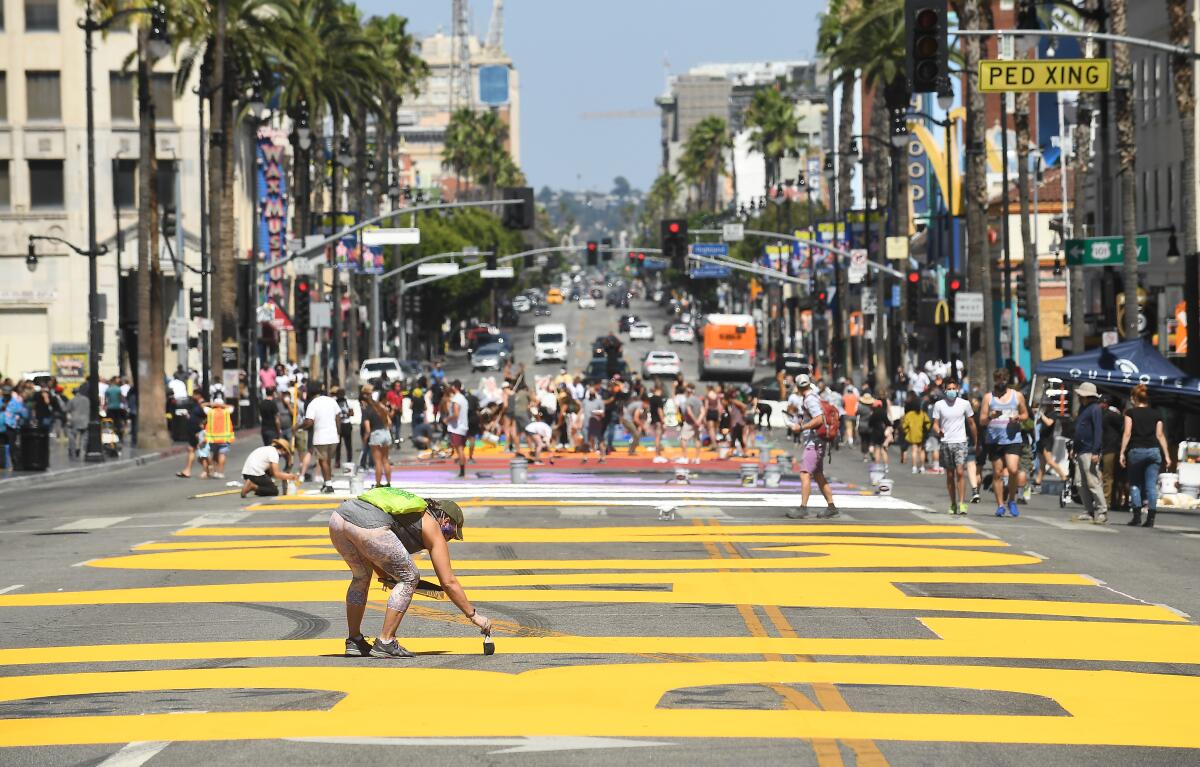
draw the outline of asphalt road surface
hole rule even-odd
[[[982,503],[965,519],[944,515],[942,477],[898,474],[892,497],[871,494],[858,449],[837,450],[829,466],[842,516],[830,521],[784,519],[800,492],[790,472],[778,488],[740,486],[737,463],[707,454],[688,484],[677,484],[644,454],[598,467],[568,456],[533,471],[529,484],[510,484],[506,455],[484,445],[465,482],[453,479],[453,466],[404,454],[392,481],[426,495],[458,498],[467,512],[466,540],[451,545],[456,570],[473,601],[495,622],[496,655],[483,656],[481,636],[449,603],[417,597],[399,631],[414,660],[342,658],[347,570],[328,542],[326,520],[341,496],[302,495],[244,501],[217,482],[174,479],[174,460],[0,495],[0,765],[129,767],[210,764],[607,764],[632,758],[661,764],[990,765],[1197,764],[1200,760],[1200,628],[1189,616],[1200,615],[1200,524],[1195,513],[1161,513],[1159,529],[1078,525],[1049,496],[1035,498],[1019,518],[995,518]],[[606,328],[606,317],[569,308],[585,342]],[[365,631],[377,633],[387,593],[372,589]],[[254,438],[236,446],[228,476],[234,476]],[[790,450],[781,434],[766,434],[761,444]]]

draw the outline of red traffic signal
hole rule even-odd
[[[955,292],[960,290],[962,286],[961,280],[956,277],[952,277],[949,281],[948,286],[950,291]]]
[[[589,241],[587,244],[587,250],[592,253],[596,252],[597,248],[597,243],[593,241]]]
[[[921,277],[919,271],[909,271],[907,274],[907,282],[914,285],[920,282]]]
[[[645,260],[645,253],[640,252],[637,254],[637,258],[640,262]]]
[[[297,290],[301,293],[307,293],[309,290],[309,285],[307,280],[299,280],[296,286]]]
[[[680,231],[680,225],[677,221],[673,221],[668,224],[668,232],[672,234],[678,234]]]

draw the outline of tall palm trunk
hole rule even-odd
[[[215,0],[217,21],[210,43],[212,47],[211,70],[216,81],[216,91],[209,96],[211,132],[208,177],[210,276],[210,312],[214,322],[215,340],[210,349],[211,381],[220,382],[223,376],[223,343],[236,338],[236,300],[233,288],[233,266],[230,249],[231,243],[223,238],[222,220],[224,215],[223,194],[226,187],[223,179],[225,166],[224,157],[229,151],[231,136],[225,132],[224,116],[226,85],[225,31],[227,20],[227,0]]]
[[[1087,234],[1085,208],[1082,203],[1087,193],[1087,182],[1093,160],[1092,132],[1093,98],[1082,93],[1078,103],[1076,123],[1072,139],[1073,155],[1073,179],[1071,215],[1071,230],[1073,238],[1084,238]],[[1069,300],[1071,324],[1070,331],[1072,354],[1078,354],[1084,351],[1086,340],[1085,270],[1082,265],[1070,266],[1070,283]]]
[[[365,202],[366,166],[366,106],[358,106],[352,128],[353,177],[352,181],[353,197],[351,204],[361,222],[366,216]],[[347,281],[350,301],[350,310],[348,324],[348,343],[349,363],[348,374],[351,378],[352,385],[357,384],[357,371],[360,363],[359,346],[359,307],[356,286],[359,277],[350,270]],[[360,254],[360,259],[365,257],[365,252]],[[361,265],[366,260],[360,260]]]
[[[843,72],[840,79],[841,97],[837,146],[839,152],[847,152],[854,133],[854,90],[856,82],[854,72]],[[849,286],[846,267],[838,270],[837,296],[836,301],[837,310],[836,323],[840,329],[841,345],[841,362],[844,375],[849,376],[852,363],[851,344],[847,328],[847,304],[849,296]],[[841,219],[844,221],[852,204],[852,182],[853,160],[842,154],[838,159],[838,180],[836,208]],[[835,233],[840,222],[835,221]]]
[[[1180,223],[1183,238],[1182,249],[1186,258],[1194,258],[1197,248],[1196,200],[1195,196],[1196,176],[1195,148],[1196,138],[1194,78],[1193,62],[1182,56],[1176,56],[1171,59],[1176,102],[1180,119],[1183,142],[1183,159],[1182,178],[1180,182],[1181,192],[1182,214]],[[1167,0],[1171,43],[1192,49],[1194,45],[1194,23],[1189,13],[1188,0]],[[1193,345],[1191,339],[1200,339],[1200,330],[1188,322],[1188,373],[1196,376],[1200,371],[1200,343]],[[1188,317],[1197,317],[1196,309],[1188,306]]]
[[[232,300],[225,303],[230,341],[237,341],[240,332],[244,332],[248,329],[238,327],[238,302],[248,300],[248,296],[239,296],[237,292],[236,265],[238,258],[235,233],[235,197],[234,190],[235,148],[239,145],[235,138],[239,123],[235,118],[235,105],[232,90],[223,88],[222,129],[225,145],[222,155],[222,165],[220,179],[222,186],[219,218],[225,263],[229,266],[222,274],[220,286]],[[226,58],[226,82],[233,82],[235,78],[231,59]],[[253,303],[249,308],[250,321],[256,321],[254,317],[255,307]],[[249,371],[249,363],[245,362],[244,367]],[[255,354],[257,350],[251,349],[249,355]],[[252,289],[251,298],[255,295]]]
[[[1025,308],[1028,324],[1027,342],[1030,353],[1030,369],[1035,369],[1041,360],[1041,337],[1039,313],[1039,289],[1040,271],[1037,252],[1033,240],[1030,216],[1030,175],[1028,171],[1030,140],[1030,123],[1029,119],[1030,97],[1028,93],[1019,93],[1016,98],[1016,110],[1015,119],[1018,165],[1018,194],[1020,211],[1023,252],[1023,274],[1027,304]]]
[[[968,282],[970,290],[983,293],[984,318],[981,329],[982,343],[975,348],[969,367],[973,387],[986,387],[990,371],[995,364],[996,347],[990,256],[987,240],[987,205],[985,100],[978,83],[978,65],[981,58],[981,45],[978,37],[968,37],[962,40],[967,84],[967,118],[966,125],[967,159],[964,200],[967,220]],[[984,7],[988,0],[964,0],[960,23],[964,29],[982,29],[984,11],[990,17],[990,7]]]
[[[165,412],[164,335],[162,301],[162,276],[158,259],[157,166],[156,159],[155,112],[150,85],[152,63],[148,55],[149,27],[143,26],[138,29],[137,74],[139,120],[138,203],[138,271],[137,282],[138,304],[138,388],[141,412],[146,416],[139,421],[138,444],[145,449],[163,449],[169,444],[163,416]]]
[[[890,388],[892,369],[890,350],[891,338],[885,338],[885,332],[889,335],[896,332],[900,324],[893,317],[891,322],[884,321],[884,311],[890,291],[889,279],[882,271],[876,271],[875,276],[876,303],[875,384],[876,393],[886,395]],[[889,202],[897,199],[897,181],[899,170],[892,161],[890,145],[873,142],[872,151],[875,156],[876,178],[881,179],[886,175]],[[887,135],[886,111],[881,87],[876,89],[868,134]],[[880,235],[876,258],[881,264],[886,260],[885,237]],[[869,215],[866,225],[869,232],[871,224]],[[885,206],[877,204],[877,210]]]
[[[1136,144],[1131,53],[1127,44],[1117,43],[1114,47],[1114,68],[1116,83],[1116,114],[1121,183],[1121,217],[1124,242],[1123,287],[1125,306],[1122,326],[1123,334],[1127,339],[1138,337],[1138,292],[1139,278],[1136,245]],[[1113,34],[1127,35],[1127,0],[1110,0],[1110,14]]]
[[[335,263],[332,272],[332,343],[330,368],[334,383],[341,386],[344,382],[343,371],[344,350],[342,332],[343,322],[339,268]],[[342,210],[341,167],[337,157],[342,126],[340,114],[335,111],[333,115],[332,124],[331,146],[334,159],[331,164],[331,180],[332,184],[329,205],[333,218],[333,231],[338,231],[338,215]]]

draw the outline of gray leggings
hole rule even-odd
[[[348,522],[336,511],[330,517],[329,528],[331,541],[352,572],[352,580],[346,595],[347,605],[361,605],[366,603],[374,566],[388,575],[397,582],[388,599],[387,608],[404,614],[411,602],[419,577],[419,571],[410,555],[391,530],[385,527],[369,529],[361,528]]]

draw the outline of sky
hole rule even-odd
[[[521,92],[521,164],[532,186],[609,192],[614,176],[623,175],[636,187],[646,189],[656,175],[660,158],[659,118],[611,119],[581,119],[583,112],[655,111],[654,98],[665,91],[665,60],[674,74],[701,63],[814,58],[818,13],[826,7],[825,0],[576,0],[505,0],[504,45],[519,73]],[[410,30],[421,36],[450,28],[451,0],[356,0],[365,15],[395,13],[410,18]],[[485,37],[492,5],[491,0],[471,0],[474,34]]]

